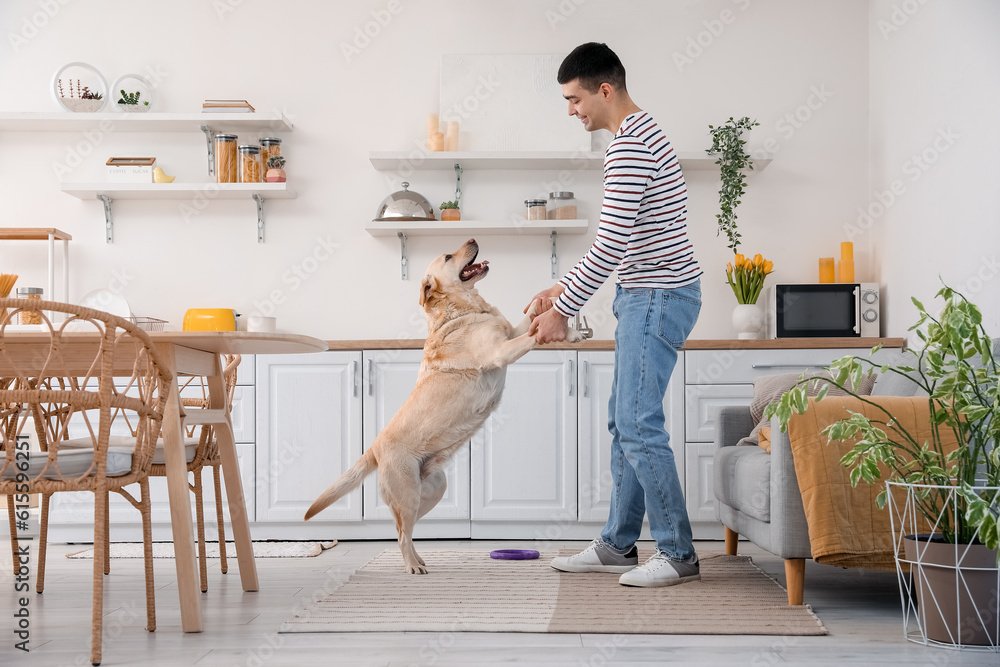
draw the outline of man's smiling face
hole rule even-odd
[[[587,131],[593,132],[605,127],[608,113],[608,97],[606,93],[610,92],[610,87],[604,84],[594,93],[588,91],[580,85],[579,79],[575,79],[562,85],[562,93],[568,104],[568,114],[579,118]]]

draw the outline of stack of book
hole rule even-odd
[[[251,113],[255,111],[253,107],[245,100],[205,100],[202,107],[203,112],[241,113]]]

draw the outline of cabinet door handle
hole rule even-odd
[[[573,397],[574,393],[574,387],[575,383],[574,378],[574,364],[572,359],[568,359],[567,362],[568,395]]]
[[[373,386],[373,359],[369,358],[367,361],[367,369],[368,373],[367,384],[367,391],[369,396],[373,396],[374,387]]]
[[[582,394],[585,398],[589,396],[589,361],[582,361],[582,379],[583,383],[582,388]]]
[[[356,398],[358,395],[358,380],[357,376],[358,370],[358,361],[351,361],[352,387],[352,395]]]
[[[803,364],[752,364],[750,368],[757,369],[781,369],[785,368],[789,369],[812,368],[822,368],[822,365],[805,363]]]

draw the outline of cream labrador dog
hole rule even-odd
[[[475,263],[480,246],[471,239],[457,251],[439,256],[431,263],[422,282],[419,301],[426,314],[428,330],[422,361],[415,389],[361,458],[315,501],[305,515],[306,521],[360,485],[377,467],[382,498],[393,512],[406,571],[413,574],[426,574],[426,564],[413,547],[412,534],[415,523],[439,502],[447,488],[443,467],[456,451],[473,436],[500,402],[505,382],[506,367],[531,350],[536,344],[527,332],[536,305],[516,328],[503,315],[480,296],[475,285],[489,273],[488,261]],[[583,335],[570,327],[567,341],[578,342]]]

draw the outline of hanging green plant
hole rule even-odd
[[[742,139],[742,133],[760,125],[757,121],[744,117],[738,120],[731,117],[725,124],[718,126],[709,125],[712,142],[711,148],[706,151],[709,155],[720,155],[715,164],[720,166],[722,186],[719,191],[720,213],[716,215],[718,222],[718,234],[724,233],[729,241],[728,246],[736,254],[741,237],[737,227],[736,207],[741,203],[741,198],[745,192],[745,169],[754,169],[750,156],[744,149],[746,141]]]

